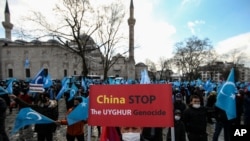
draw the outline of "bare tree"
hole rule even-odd
[[[156,72],[156,64],[152,61],[150,59],[146,59],[145,62],[146,66],[147,65],[149,69],[149,71],[154,72]]]
[[[229,52],[228,55],[230,55],[229,58],[231,58],[232,62],[236,65],[242,63],[240,62],[244,62],[244,61],[247,57],[244,51],[244,49],[238,48],[239,49],[235,49]]]
[[[150,78],[152,79],[150,80],[155,80],[156,78],[156,64],[152,61],[149,59],[145,59],[145,65],[147,65],[149,70],[149,74],[148,72]]]
[[[198,68],[201,64],[205,63],[211,53],[212,48],[213,48],[210,42],[207,38],[203,40],[199,39],[195,36],[193,36],[184,41],[176,43],[175,47],[175,55],[174,57],[177,63],[181,69],[182,70],[182,74],[184,74],[190,79],[194,79],[194,78],[198,73]]]
[[[160,57],[159,61],[160,65],[159,68],[160,66],[160,73],[159,71],[160,75],[160,80],[167,79],[167,77],[171,77],[168,75],[170,75],[170,71],[172,68],[172,59],[167,59],[164,57]],[[165,78],[163,78],[164,75]]]
[[[59,40],[62,45],[81,58],[82,66],[82,75],[86,76],[89,72],[87,63],[86,54],[94,50],[98,49],[103,45],[97,46],[91,37],[98,29],[102,24],[98,17],[92,14],[96,12],[92,8],[89,0],[60,0],[63,1],[59,4],[56,4],[54,11],[56,14],[60,22],[58,23],[49,23],[43,15],[39,12],[33,12],[33,16],[28,18],[29,21],[32,21],[42,27],[42,31],[46,32],[43,34],[55,37]],[[92,48],[88,46],[93,45]],[[96,19],[93,18],[96,17]]]
[[[104,73],[104,79],[106,79],[109,70],[116,62],[118,58],[119,57],[113,57],[117,52],[117,51],[120,47],[119,43],[125,38],[122,37],[124,37],[122,33],[120,32],[121,30],[121,25],[123,21],[125,14],[124,5],[120,4],[122,3],[118,1],[115,2],[110,4],[102,7],[100,9],[99,14],[101,19],[98,21],[102,21],[102,25],[98,30],[98,42],[99,42],[104,45],[101,49],[101,50],[103,54],[102,60],[102,64]],[[121,54],[123,54],[127,52],[127,51],[123,53]]]

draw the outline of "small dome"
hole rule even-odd
[[[0,38],[0,42],[13,42],[7,38]]]
[[[139,66],[144,67],[148,65],[143,64],[145,63],[140,62],[135,65],[137,66]]]
[[[15,40],[15,43],[23,43],[21,44],[27,43],[27,41],[19,39]]]
[[[51,43],[60,43],[56,40],[54,39],[50,39],[46,42]]]
[[[41,41],[39,40],[32,40],[31,43],[37,43],[37,42],[41,43]]]
[[[94,42],[93,38],[86,34],[82,34],[81,36],[80,34],[80,38],[83,42],[84,41],[89,40],[87,42],[89,43],[87,44],[92,44],[92,45],[96,43]]]

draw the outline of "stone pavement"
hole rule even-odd
[[[9,135],[10,141],[24,141],[20,139],[20,134],[18,133],[11,135],[10,133],[14,124],[17,112],[18,112],[17,109],[13,109],[13,110],[12,114],[8,114],[9,111],[7,111],[6,124],[6,130]],[[66,141],[66,125],[62,125],[58,127],[54,135],[54,141]],[[62,99],[58,101],[59,107],[59,119],[63,119],[65,117],[66,109],[65,101],[66,100]],[[207,128],[208,134],[208,141],[212,141],[212,136],[214,129],[214,124],[208,124]],[[37,133],[33,132],[34,128],[32,125],[30,132],[27,136],[30,136],[25,140],[28,141],[36,141],[36,134]],[[166,141],[167,128],[166,127],[163,131],[163,141]],[[219,136],[219,141],[223,141],[223,132],[222,130],[220,137]]]

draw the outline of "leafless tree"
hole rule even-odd
[[[102,64],[104,73],[104,79],[106,79],[109,70],[116,62],[118,58],[119,57],[114,57],[114,56],[119,48],[122,47],[120,44],[124,38],[124,36],[121,31],[121,26],[123,22],[125,14],[124,5],[122,5],[120,1],[115,1],[117,2],[111,3],[112,4],[102,6],[99,10],[99,16],[97,16],[101,19],[98,21],[102,21],[102,25],[98,30],[98,34],[97,41],[104,45],[101,49],[101,50],[103,54],[102,60]],[[124,53],[120,53],[122,54],[126,53],[127,51],[124,52]]]
[[[86,76],[89,73],[87,60],[86,58],[86,54],[94,50],[98,49],[103,45],[96,45],[92,38],[92,36],[100,27],[102,23],[97,16],[94,16],[95,12],[89,0],[61,0],[61,4],[56,4],[54,11],[56,15],[56,18],[61,22],[57,23],[51,23],[39,12],[33,12],[32,16],[27,18],[28,20],[38,24],[38,25],[42,27],[40,30],[44,32],[44,35],[48,35],[52,36],[57,39],[62,45],[81,58],[82,70],[82,75]],[[39,29],[37,27],[37,32]],[[92,45],[92,47],[88,46]]]
[[[145,65],[147,65],[149,69],[149,71],[154,72],[156,72],[156,64],[152,61],[150,59],[146,59],[145,61]]]
[[[244,62],[244,61],[247,57],[245,53],[243,48],[239,48],[231,50],[228,54],[227,52],[227,57],[236,65],[241,63]]]
[[[152,79],[150,80],[155,80],[156,78],[156,70],[157,72],[156,68],[156,64],[152,61],[149,59],[145,59],[145,65],[149,66],[148,67],[148,69],[149,73],[148,71],[149,77]]]
[[[212,48],[213,48],[208,38],[202,40],[195,36],[193,36],[181,42],[176,43],[175,47],[175,55],[174,57],[177,63],[181,69],[183,74],[184,74],[190,79],[194,79],[194,77],[198,74],[198,70],[197,70],[200,65],[205,63],[211,53]]]
[[[159,61],[160,65],[159,64],[160,69],[159,67],[160,71],[159,70],[160,75],[160,80],[168,79],[166,77],[170,77],[169,74],[170,76],[170,71],[172,68],[172,59],[167,59],[164,57],[160,57]],[[165,77],[164,79],[163,76],[165,76]]]

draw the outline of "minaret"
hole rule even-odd
[[[130,5],[130,16],[128,20],[129,30],[129,58],[127,66],[127,73],[128,79],[130,79],[134,80],[135,78],[135,67],[134,50],[134,27],[136,20],[134,18],[134,9],[133,0],[131,0]]]
[[[2,22],[2,24],[5,30],[5,38],[9,39],[10,41],[11,39],[11,31],[13,27],[13,25],[14,24],[10,23],[10,13],[8,3],[8,1],[6,0],[6,4],[4,13],[5,15],[5,21]]]
[[[130,16],[128,20],[129,30],[129,60],[132,61],[132,59],[135,63],[134,58],[134,27],[136,20],[134,18],[134,9],[133,0],[131,0],[130,5]]]

